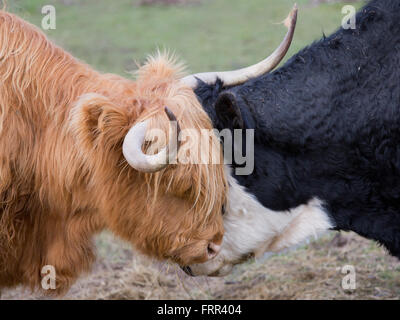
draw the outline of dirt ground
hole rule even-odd
[[[362,238],[352,233],[333,233],[292,250],[251,261],[237,267],[232,274],[224,278],[188,277],[178,268],[171,264],[151,261],[133,252],[128,245],[119,241],[108,234],[103,234],[96,239],[99,257],[90,275],[81,278],[62,299],[400,299],[400,262],[395,258],[388,255],[385,250],[371,241]],[[356,290],[342,290],[343,268],[347,265],[354,266],[356,273]],[[44,299],[44,297],[19,288],[3,292],[1,299]]]

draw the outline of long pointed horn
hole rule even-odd
[[[172,125],[173,130],[170,134],[169,142],[167,146],[163,148],[160,152],[154,155],[148,155],[142,152],[142,147],[149,122],[148,120],[138,123],[131,128],[125,137],[123,144],[123,154],[129,165],[139,171],[144,172],[154,172],[159,171],[166,167],[176,157],[179,147],[179,142],[177,138],[179,136],[180,130],[179,124],[174,114],[165,106],[165,111],[170,121],[176,121],[176,126]]]
[[[217,72],[200,73],[184,77],[181,81],[191,87],[196,88],[198,84],[198,79],[199,79],[208,84],[214,84],[218,78],[222,81],[225,86],[237,85],[243,83],[252,78],[255,78],[268,72],[275,68],[285,56],[289,48],[292,41],[297,20],[297,6],[296,3],[288,16],[284,21],[285,26],[289,29],[282,42],[279,46],[269,57],[258,63],[249,67],[233,71]]]

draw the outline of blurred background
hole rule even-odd
[[[47,0],[8,0],[8,10],[40,27],[43,16],[40,9],[45,5],[53,5],[56,9],[56,30],[44,31],[55,43],[100,71],[117,73],[128,78],[129,72],[136,68],[136,62],[140,63],[158,48],[167,48],[174,52],[187,64],[189,72],[235,69],[257,62],[273,51],[281,41],[287,29],[279,22],[285,19],[295,1],[289,0]],[[250,261],[236,268],[232,274],[224,278],[189,278],[174,265],[149,260],[133,251],[129,246],[106,232],[96,238],[98,258],[92,273],[78,281],[64,298],[73,299],[398,299],[400,295],[400,263],[375,244],[350,233],[328,234],[316,240],[279,254],[268,254],[260,259]],[[339,27],[343,17],[342,6],[350,4],[359,9],[364,2],[357,1],[312,0],[296,0],[299,7],[297,27],[293,43],[286,59],[305,46],[322,37],[324,32],[327,36]],[[341,271],[345,265],[353,265],[356,270],[356,290],[344,290],[341,285],[344,275]],[[38,299],[43,297],[18,288],[3,293],[1,299]]]
[[[113,0],[7,0],[11,11],[40,27],[43,16],[40,9],[45,5],[53,4],[57,12],[57,21],[56,30],[50,30],[46,32],[51,39],[74,55],[101,71],[118,73],[122,75],[135,68],[134,60],[143,61],[147,55],[159,48],[168,48],[176,52],[181,59],[187,63],[190,71],[195,72],[210,70],[236,68],[257,62],[274,50],[281,41],[286,32],[285,28],[280,22],[285,19],[295,2],[294,0]],[[321,37],[323,32],[329,34],[339,26],[343,16],[340,11],[344,4],[336,1],[326,4],[327,0],[297,0],[300,9],[299,19],[294,40],[288,56],[292,55],[304,46]],[[360,3],[353,3],[358,8]]]

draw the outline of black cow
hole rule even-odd
[[[255,166],[252,175],[237,175],[231,170],[231,193],[225,223],[226,233],[221,254],[215,260],[202,265],[191,266],[192,273],[218,275],[228,272],[232,266],[254,253],[279,250],[302,240],[306,237],[325,229],[353,231],[367,238],[375,240],[387,248],[392,255],[400,257],[400,0],[373,0],[356,14],[356,29],[340,29],[329,37],[325,37],[300,51],[283,66],[272,73],[262,75],[235,86],[227,86],[220,80],[210,84],[199,79],[195,92],[218,129],[255,129]]]

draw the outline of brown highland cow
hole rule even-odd
[[[0,256],[0,289],[21,284],[36,288],[40,288],[42,268],[47,265],[55,266],[56,274],[56,293],[64,292],[83,271],[88,271],[94,259],[92,239],[95,234],[107,228],[142,252],[157,259],[169,259],[181,265],[204,262],[216,256],[223,236],[222,213],[227,189],[223,164],[169,164],[166,160],[171,142],[158,153],[145,154],[151,145],[146,136],[150,128],[159,128],[169,133],[171,119],[177,118],[180,129],[212,129],[212,124],[189,86],[181,81],[181,67],[161,54],[149,59],[138,71],[136,82],[116,75],[98,73],[49,41],[39,29],[10,13],[0,11]],[[208,141],[211,152],[221,153],[219,142],[216,136],[211,136]]]

